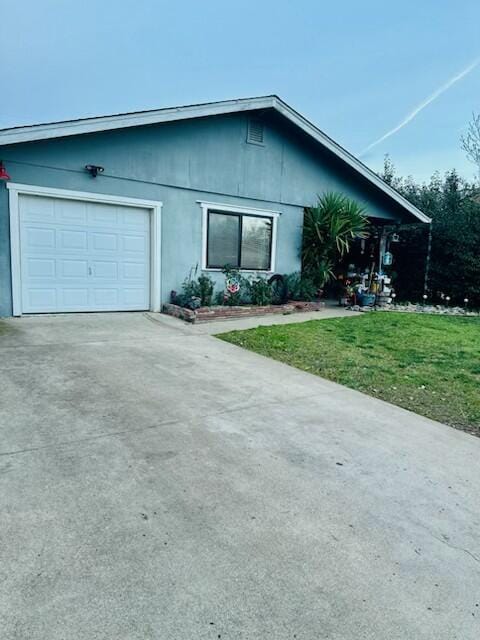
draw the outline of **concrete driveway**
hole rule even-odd
[[[200,640],[204,639],[477,640],[480,636],[480,440],[358,393],[240,349],[178,322],[157,323],[138,313],[25,318],[7,321],[7,332],[0,336],[0,536],[0,633],[2,640]]]

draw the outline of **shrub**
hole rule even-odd
[[[172,302],[181,306],[193,309],[203,306],[210,306],[212,303],[212,299],[214,291],[214,284],[212,280],[208,275],[202,274],[198,279],[192,278],[192,270],[189,275],[185,279],[182,284],[182,290],[180,294],[176,294],[176,292],[172,292]]]
[[[189,276],[183,281],[181,295],[188,299],[192,297],[199,297],[199,287],[197,281]]]
[[[201,305],[201,301],[200,297],[186,294],[182,293],[178,294],[178,293],[172,290],[171,297],[171,302],[179,306],[191,309],[198,309]]]
[[[461,178],[455,170],[447,171],[443,177],[438,173],[434,173],[428,182],[420,184],[409,178],[397,177],[393,163],[386,156],[382,178],[422,211],[432,218],[432,224],[410,225],[399,230],[400,242],[394,249],[394,266],[399,276],[394,282],[398,300],[420,300],[423,293],[427,294],[432,301],[442,303],[442,295],[451,297],[452,304],[464,304],[464,298],[468,298],[469,306],[480,307],[480,269],[477,250],[480,245],[480,201],[478,184]],[[427,260],[430,231],[431,235],[430,262],[427,270]]]
[[[289,299],[297,301],[311,301],[317,297],[317,288],[313,280],[309,277],[297,272],[297,273],[288,274],[284,276]]]
[[[264,306],[272,303],[272,286],[265,277],[259,276],[249,281],[248,286],[251,302],[254,305]]]
[[[214,299],[215,305],[222,305],[226,304],[226,296],[225,291],[221,290],[223,291],[219,291],[215,294]]]
[[[212,280],[209,275],[202,274],[198,279],[198,294],[201,299],[202,306],[211,306],[214,290],[214,284]]]

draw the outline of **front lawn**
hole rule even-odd
[[[372,312],[361,316],[311,321],[306,323],[263,327],[245,331],[235,331],[217,336],[224,340],[315,374],[480,436],[480,319],[443,316]]]

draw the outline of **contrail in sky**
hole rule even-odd
[[[477,58],[464,69],[452,77],[418,105],[397,125],[365,148],[359,155],[360,158],[373,148],[400,130],[410,122],[426,107],[452,86],[468,74],[480,64],[480,58]]]

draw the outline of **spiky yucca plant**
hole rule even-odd
[[[329,192],[318,197],[317,206],[305,208],[303,232],[302,257],[303,270],[307,275],[315,280],[316,285],[320,287],[333,278],[333,270],[336,260],[349,251],[352,241],[356,238],[366,237],[366,230],[368,222],[364,208],[355,201],[339,193]]]

